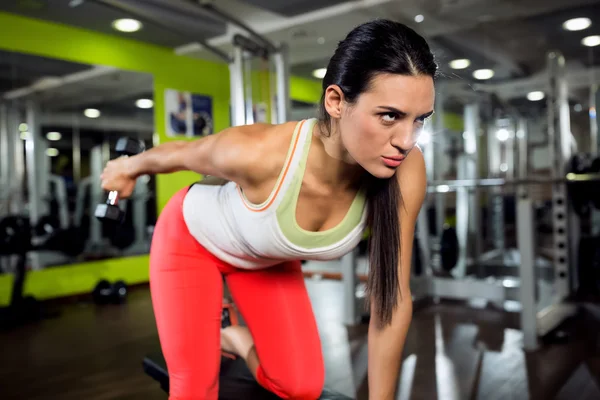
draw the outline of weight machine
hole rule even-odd
[[[477,206],[468,206],[468,197],[463,194],[469,190],[472,197],[481,188],[487,186],[491,188],[491,222],[495,257],[501,259],[505,263],[519,268],[517,279],[503,278],[489,279],[483,267],[494,255],[474,253],[473,264],[479,268],[480,274],[472,279],[442,281],[436,278],[426,294],[440,297],[461,298],[465,299],[482,298],[502,306],[508,300],[519,305],[525,350],[535,350],[538,346],[538,338],[549,333],[563,321],[576,313],[578,307],[567,299],[578,287],[577,276],[572,272],[578,264],[577,249],[581,227],[579,217],[574,210],[568,196],[567,164],[572,154],[572,137],[570,126],[567,83],[565,77],[565,59],[559,52],[548,53],[547,64],[549,89],[547,94],[549,151],[552,169],[550,178],[531,179],[528,168],[528,124],[523,118],[495,121],[493,128],[497,134],[488,135],[488,151],[491,179],[479,179],[478,175],[464,174],[456,182],[433,182],[430,186],[431,192],[457,190],[457,237],[460,244],[458,269],[465,264],[468,232],[477,213],[460,211],[468,208],[472,211],[479,210]],[[544,264],[542,259],[536,257],[536,226],[534,222],[534,205],[530,195],[535,184],[552,185],[552,257],[549,263]],[[505,208],[502,196],[505,188],[513,187],[516,198],[515,214],[517,251],[512,252],[505,245]],[[466,138],[470,137],[469,128],[476,116],[469,114],[467,106],[465,113]],[[505,150],[502,158],[497,140],[503,140]],[[548,277],[543,275],[543,269],[551,271]],[[476,241],[474,248],[479,248]]]
[[[289,87],[289,47],[285,44],[281,44],[276,48],[259,44],[237,33],[233,40],[233,58],[229,64],[230,74],[231,106],[231,122],[232,126],[248,124],[259,122],[283,123],[289,119],[290,108]],[[268,65],[268,89],[271,112],[269,118],[256,118],[261,113],[254,104],[252,86],[252,60],[257,57],[261,59]]]
[[[2,140],[0,148],[2,161],[3,200],[0,204],[0,217],[13,214],[27,215],[31,227],[35,228],[41,237],[46,230],[69,229],[70,223],[65,181],[60,177],[50,173],[50,158],[46,155],[47,143],[41,136],[40,121],[40,110],[35,100],[29,97],[21,98],[12,96],[10,101],[0,104],[0,114],[2,130],[1,134]],[[69,257],[54,251],[36,250],[27,253],[28,263],[32,269],[40,269],[48,265],[54,265],[67,262]],[[55,200],[56,212],[50,209],[51,200]],[[23,201],[27,192],[27,204]],[[38,239],[33,237],[34,243]]]

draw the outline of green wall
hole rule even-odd
[[[111,66],[122,69],[152,74],[154,80],[155,102],[155,126],[157,143],[168,141],[165,131],[163,92],[167,88],[190,91],[211,96],[213,100],[213,114],[215,131],[221,130],[229,126],[229,70],[227,65],[176,55],[172,49],[162,47],[60,24],[52,23],[0,12],[0,49],[4,50],[31,54],[81,63]],[[43,299],[89,292],[98,280],[104,278],[111,280],[122,279],[129,283],[147,282],[148,278],[148,256],[134,257],[58,267],[28,273],[24,292]],[[199,178],[197,174],[186,172],[157,176],[157,200],[159,211],[176,191]],[[290,84],[291,97],[304,101],[317,102],[320,94],[319,82],[294,77]],[[12,282],[12,275],[0,275],[0,305],[8,303]],[[199,79],[200,75],[208,78]]]

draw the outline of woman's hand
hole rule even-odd
[[[119,195],[119,198],[123,199],[131,196],[135,187],[136,179],[129,174],[129,158],[125,157],[121,157],[108,162],[103,172],[100,176],[102,189],[108,191],[117,191]]]

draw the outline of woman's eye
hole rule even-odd
[[[396,114],[392,113],[386,113],[382,115],[382,118],[384,122],[394,122],[396,118]]]

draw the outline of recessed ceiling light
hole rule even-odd
[[[507,129],[503,128],[500,128],[496,133],[496,137],[499,141],[503,142],[509,139],[510,135],[510,133]]]
[[[539,91],[534,91],[527,94],[527,99],[531,101],[539,101],[545,98],[545,94],[543,92]]]
[[[324,44],[326,40],[325,39],[324,37],[319,37],[317,40],[318,44]]]
[[[468,68],[471,64],[470,60],[466,59],[455,59],[457,60],[452,60],[449,64],[449,66],[453,69],[458,69],[456,70],[464,69]]]
[[[28,125],[25,123],[20,123],[19,126],[19,130],[20,132],[24,132],[28,130]]]
[[[574,107],[574,111],[576,112],[580,112],[584,109],[583,108],[581,104],[576,104]]]
[[[118,19],[112,22],[113,28],[119,31],[129,33],[139,31],[142,27],[142,23],[138,20],[127,18],[122,19]]]
[[[420,14],[418,15],[416,15],[414,19],[416,21],[414,22],[420,23],[424,21],[424,16]]]
[[[149,99],[138,99],[135,104],[136,104],[137,107],[143,109],[149,109],[153,107],[153,100]]]
[[[563,27],[565,30],[572,31],[578,31],[586,29],[591,26],[592,22],[589,18],[575,18],[567,20],[563,23]]]
[[[89,118],[96,118],[100,117],[101,113],[99,110],[90,108],[84,110],[84,115]]]
[[[46,138],[50,141],[57,141],[61,139],[62,137],[61,133],[59,132],[55,132],[55,131],[53,132],[49,132],[46,134]]]
[[[326,68],[318,68],[320,69],[315,69],[312,74],[313,74],[314,77],[318,79],[322,79],[325,77],[327,70]]]
[[[47,148],[45,154],[50,157],[54,157],[58,156],[59,152],[56,148]]]
[[[582,44],[585,46],[590,47],[595,47],[599,45],[600,45],[600,35],[595,35],[586,37],[582,40]]]
[[[473,72],[473,75],[476,79],[481,80],[486,80],[492,78],[494,75],[494,71],[490,69],[480,69]]]

